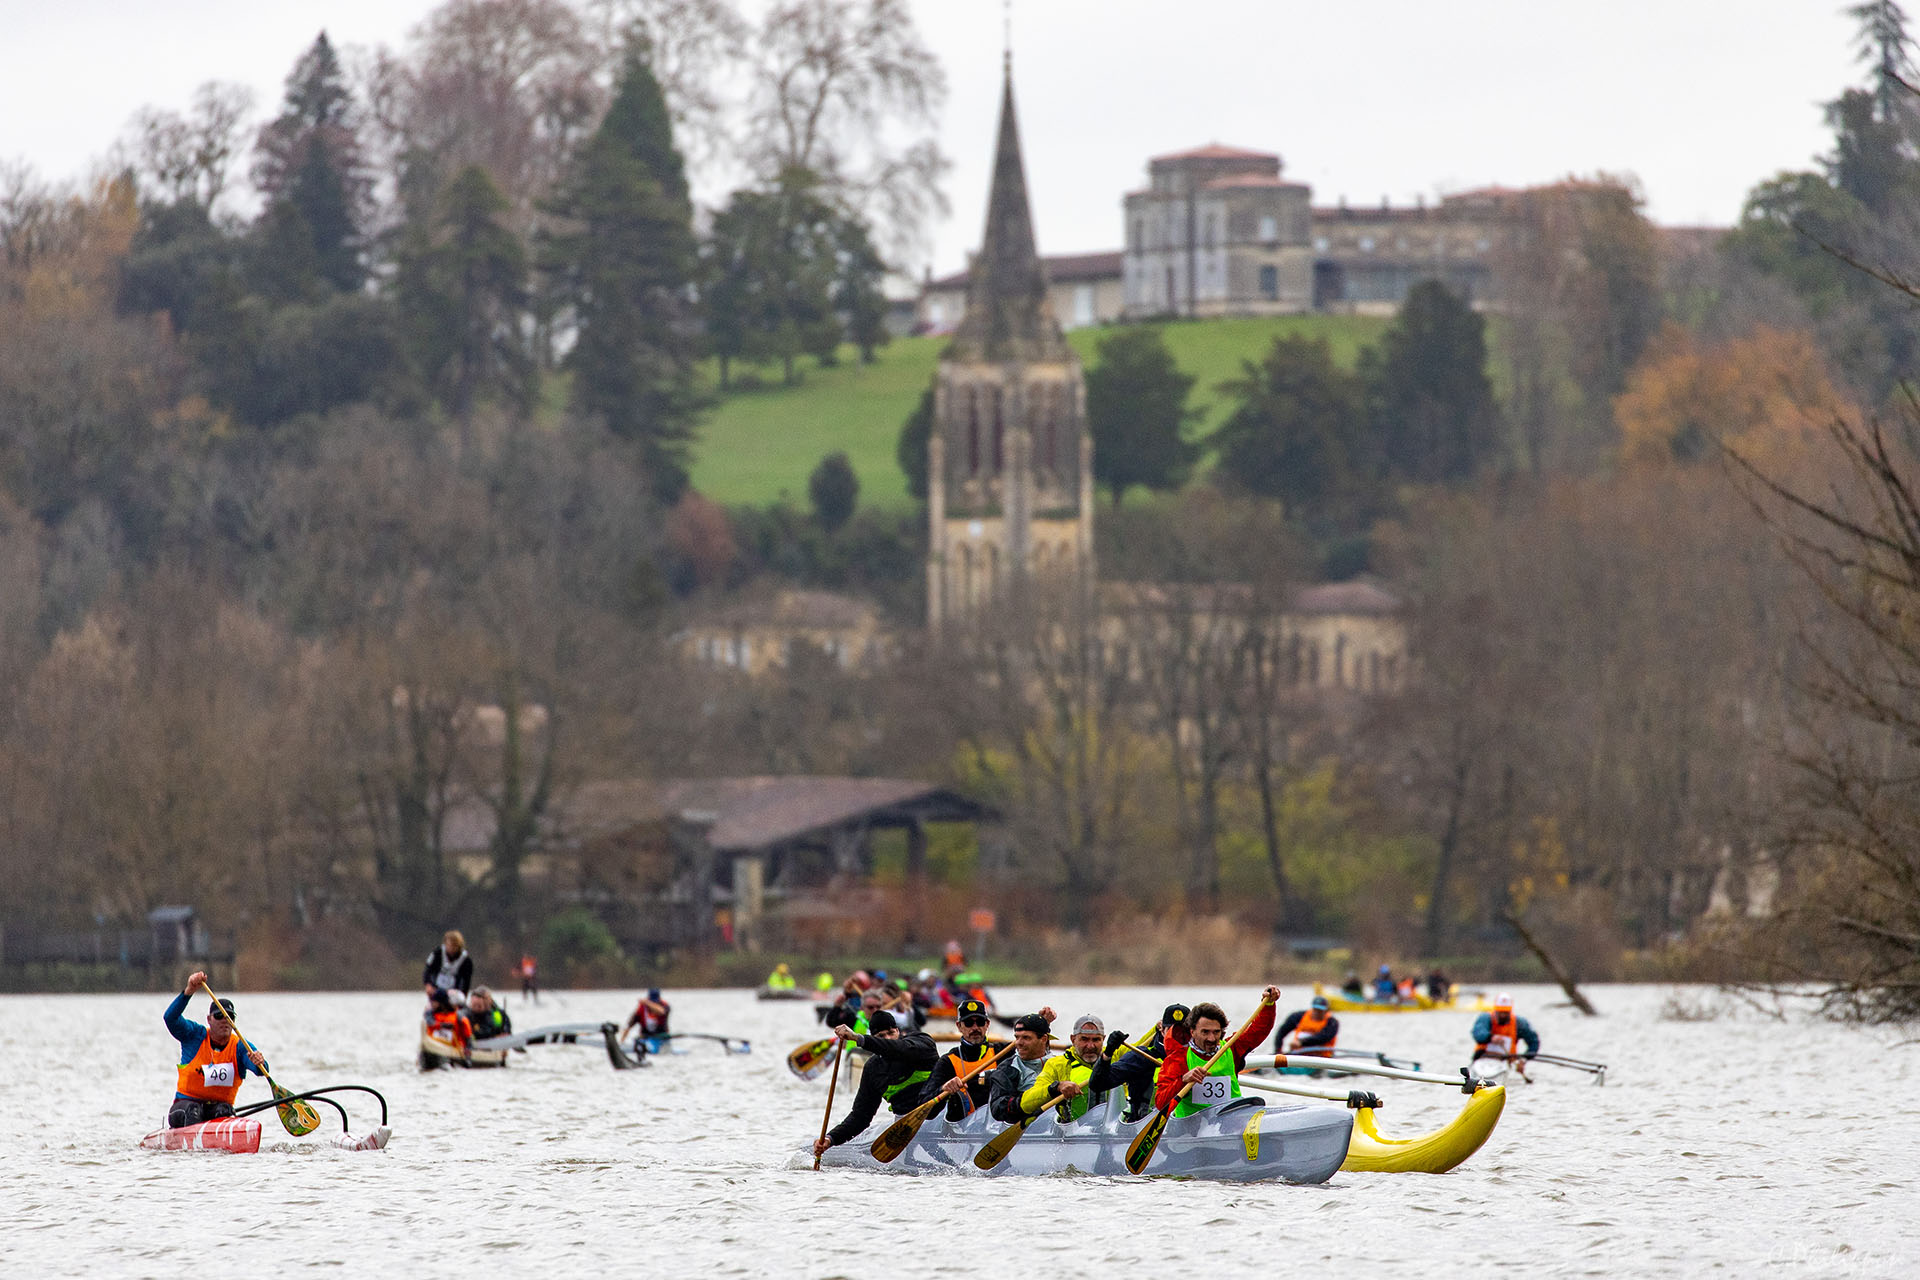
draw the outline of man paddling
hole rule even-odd
[[[512,1034],[511,1019],[486,986],[478,986],[469,994],[466,1011],[473,1039],[488,1039]]]
[[[1477,1017],[1472,1030],[1476,1058],[1484,1057],[1523,1062],[1532,1060],[1540,1052],[1540,1038],[1525,1018],[1515,1015],[1510,994],[1501,993],[1496,997],[1493,1010]],[[1526,1047],[1523,1055],[1518,1049],[1523,1041]],[[1524,1066],[1520,1066],[1521,1075],[1525,1076]]]
[[[637,1003],[635,1009],[621,1029],[620,1036],[623,1040],[629,1029],[637,1029],[636,1041],[647,1041],[648,1052],[657,1052],[656,1041],[669,1035],[670,1004],[665,1002],[659,989],[649,989]]]
[[[1023,1097],[1038,1078],[1045,1065],[1049,1052],[1051,1024],[1056,1014],[1050,1007],[1044,1007],[1036,1013],[1020,1015],[1013,1022],[1014,1054],[992,1072],[989,1083],[989,1114],[995,1120],[1005,1123],[1017,1123],[1038,1112],[1038,1105],[1028,1111],[1023,1104]]]
[[[1123,1042],[1111,1049],[1113,1082],[1127,1089],[1129,1105],[1127,1120],[1137,1120],[1153,1109],[1156,1077],[1165,1051],[1165,1034],[1168,1027],[1191,1016],[1187,1006],[1175,1003],[1166,1007],[1158,1024],[1149,1036],[1136,1047]]]
[[[1276,1051],[1286,1054],[1310,1053],[1315,1050],[1322,1050],[1314,1056],[1332,1056],[1325,1052],[1335,1046],[1339,1029],[1338,1019],[1331,1014],[1329,1001],[1324,995],[1314,995],[1308,1010],[1291,1012],[1277,1030],[1274,1043]]]
[[[1062,1123],[1080,1119],[1091,1109],[1104,1103],[1115,1084],[1112,1075],[1112,1065],[1104,1052],[1105,1029],[1103,1021],[1094,1014],[1085,1014],[1075,1020],[1068,1049],[1048,1060],[1020,1100],[1022,1110],[1029,1114],[1036,1114],[1057,1087],[1062,1100],[1055,1109]]]
[[[446,993],[455,1004],[459,1004],[472,986],[473,964],[471,953],[466,950],[463,935],[459,930],[448,930],[443,937],[443,942],[430,953],[423,971],[422,981],[425,993],[430,1000],[436,990]]]
[[[188,1000],[206,982],[204,971],[191,974],[183,991],[169,1005],[164,1016],[165,1027],[181,1045],[176,1091],[168,1112],[167,1127],[178,1128],[234,1115],[233,1102],[247,1071],[264,1076],[269,1066],[257,1049],[244,1045],[233,1026],[234,1005],[230,999],[210,1000],[206,1026],[183,1017]]]
[[[862,1070],[859,1088],[847,1116],[814,1144],[812,1152],[817,1158],[832,1146],[841,1145],[860,1135],[868,1126],[884,1100],[895,1115],[903,1115],[927,1100],[925,1087],[936,1064],[937,1052],[930,1036],[919,1032],[902,1033],[891,1014],[883,1010],[869,1015],[870,1033],[861,1036],[844,1024],[834,1027],[835,1036],[872,1055]]]
[[[943,1093],[950,1099],[946,1112],[948,1120],[960,1120],[977,1108],[988,1104],[990,1095],[989,1074],[983,1069],[1002,1046],[988,1041],[989,1012],[983,1002],[969,998],[956,1006],[956,1017],[961,1043],[941,1056],[928,1082],[929,1093]]]
[[[1249,1054],[1258,1049],[1273,1028],[1279,989],[1270,985],[1264,989],[1260,1005],[1252,1021],[1230,1042],[1230,1051],[1216,1064],[1212,1062],[1225,1040],[1228,1019],[1220,1006],[1209,1001],[1194,1005],[1190,1019],[1179,1020],[1168,1030],[1165,1056],[1156,1081],[1156,1105],[1163,1109],[1172,1106],[1175,1117],[1183,1117],[1241,1096],[1238,1076]],[[1192,1085],[1191,1089],[1175,1106],[1174,1099],[1184,1085]]]

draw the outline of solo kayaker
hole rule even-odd
[[[621,1029],[620,1036],[624,1039],[629,1029],[637,1029],[636,1040],[651,1041],[670,1034],[669,1023],[671,1005],[665,1002],[659,989],[649,989],[637,1003],[635,1009]],[[656,1051],[650,1043],[648,1047],[650,1052]]]
[[[788,965],[783,962],[776,965],[775,969],[767,977],[765,985],[771,991],[794,991],[796,984]]]
[[[1540,1052],[1540,1038],[1526,1019],[1514,1014],[1511,996],[1505,992],[1496,996],[1493,1011],[1477,1016],[1472,1032],[1475,1048],[1474,1057],[1493,1057],[1498,1059],[1527,1061],[1533,1059]],[[1522,1042],[1526,1045],[1524,1053],[1518,1048]]]
[[[1089,1012],[1075,1019],[1068,1049],[1048,1060],[1020,1100],[1022,1109],[1029,1114],[1037,1113],[1053,1090],[1058,1089],[1062,1100],[1055,1108],[1062,1124],[1085,1117],[1089,1110],[1102,1104],[1115,1085],[1112,1075],[1112,1065],[1104,1051],[1106,1032],[1103,1020]]]
[[[466,1013],[474,1039],[488,1039],[512,1034],[511,1019],[492,994],[489,988],[479,985],[469,994]]]
[[[1279,988],[1269,985],[1263,992],[1260,1005],[1249,1025],[1230,1042],[1230,1050],[1217,1065],[1208,1066],[1225,1041],[1228,1020],[1220,1006],[1209,1001],[1194,1005],[1190,1018],[1178,1020],[1167,1031],[1166,1052],[1156,1082],[1156,1105],[1162,1108],[1173,1106],[1173,1115],[1183,1117],[1241,1096],[1238,1074],[1244,1067],[1247,1056],[1260,1047],[1273,1027]],[[1175,1105],[1174,1100],[1183,1084],[1192,1084],[1191,1090]]]
[[[1339,1029],[1338,1019],[1331,1014],[1329,1001],[1324,995],[1314,995],[1308,1010],[1291,1012],[1279,1026],[1274,1041],[1276,1051],[1286,1054],[1307,1053],[1314,1050],[1323,1050],[1315,1056],[1331,1056],[1325,1052],[1335,1046]]]
[[[1023,1105],[1023,1097],[1044,1068],[1049,1052],[1051,1024],[1056,1015],[1050,1007],[1043,1007],[1036,1013],[1019,1015],[1013,1022],[1014,1053],[992,1072],[989,1082],[989,1114],[993,1119],[1006,1123],[1015,1123],[1038,1112],[1038,1105],[1030,1112]]]
[[[188,1000],[205,982],[204,971],[191,974],[183,991],[174,998],[163,1015],[166,1029],[181,1045],[176,1091],[167,1116],[167,1128],[177,1128],[233,1115],[233,1103],[247,1070],[263,1076],[269,1067],[264,1057],[252,1046],[245,1046],[233,1027],[234,1004],[230,999],[210,1000],[206,1026],[183,1017]]]
[[[812,1145],[816,1157],[830,1147],[844,1144],[864,1132],[884,1100],[895,1115],[903,1115],[928,1099],[926,1087],[936,1065],[937,1051],[931,1037],[921,1032],[902,1032],[890,1013],[878,1011],[869,1016],[870,1032],[860,1036],[844,1025],[834,1027],[835,1036],[872,1055],[862,1070],[860,1084],[849,1112],[842,1121]]]
[[[982,1001],[966,1000],[956,1007],[956,1021],[961,1039],[959,1044],[941,1056],[928,1082],[929,1099],[934,1092],[946,1094],[950,1100],[945,1114],[949,1120],[960,1120],[977,1108],[989,1104],[989,1075],[983,1067],[1003,1046],[988,1041],[989,1013]]]
[[[1190,1017],[1190,1009],[1177,1003],[1166,1007],[1159,1022],[1150,1035],[1136,1046],[1120,1043],[1112,1049],[1112,1077],[1116,1085],[1125,1085],[1128,1095],[1128,1121],[1137,1120],[1153,1109],[1155,1081],[1163,1057],[1166,1031],[1173,1023]]]
[[[537,1003],[538,991],[537,974],[538,970],[536,957],[529,953],[522,955],[519,962],[519,972],[522,988],[522,996]]]
[[[445,932],[442,943],[430,953],[423,972],[422,981],[426,995],[431,998],[435,990],[448,993],[457,1004],[472,987],[473,963],[471,953],[466,950],[463,934],[456,929]]]

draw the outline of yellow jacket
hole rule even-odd
[[[1021,1107],[1027,1114],[1037,1114],[1056,1086],[1071,1079],[1089,1087],[1094,1093],[1104,1093],[1107,1061],[1098,1056],[1093,1064],[1083,1062],[1071,1048],[1047,1060],[1033,1084],[1021,1095]],[[1083,1114],[1095,1099],[1084,1093],[1076,1102],[1075,1114]]]

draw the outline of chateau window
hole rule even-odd
[[[1210,213],[1205,220],[1204,246],[1210,249],[1214,247],[1217,239],[1217,218]]]
[[[1094,288],[1091,284],[1080,284],[1075,287],[1073,315],[1075,326],[1088,326],[1096,322]]]
[[[1267,264],[1259,267],[1259,289],[1262,297],[1268,300],[1278,300],[1278,274],[1276,265]]]
[[[1311,687],[1318,687],[1320,683],[1320,653],[1317,642],[1309,642],[1305,647],[1306,665],[1305,663],[1306,684]]]
[[[1375,241],[1373,237],[1369,236],[1362,236],[1359,241],[1359,248],[1362,253],[1371,253],[1375,246]]]
[[[1329,251],[1330,243],[1328,237],[1324,236],[1320,236],[1315,238],[1313,243],[1315,251],[1323,253]]]
[[[1262,216],[1259,221],[1259,239],[1265,242],[1272,243],[1278,239],[1278,223],[1276,218],[1272,216]]]
[[[1144,220],[1135,217],[1132,224],[1133,230],[1132,243],[1136,250],[1146,248],[1145,239]]]

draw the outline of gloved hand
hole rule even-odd
[[[1350,1109],[1378,1109],[1383,1106],[1383,1102],[1377,1095],[1370,1092],[1359,1090],[1353,1090],[1348,1093],[1347,1104]]]
[[[1125,1032],[1120,1030],[1115,1030],[1109,1034],[1104,1049],[1104,1055],[1110,1058],[1127,1042],[1127,1036]]]

